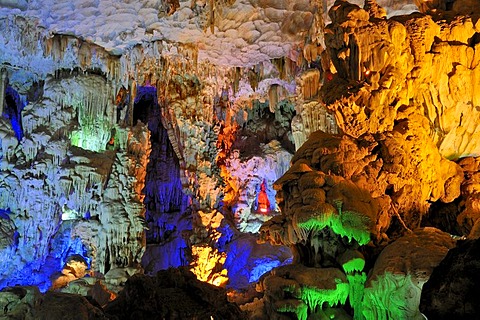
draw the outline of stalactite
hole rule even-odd
[[[298,84],[302,89],[303,100],[309,100],[317,96],[318,91],[320,88],[320,73],[318,69],[309,69],[301,74],[297,80]]]
[[[235,95],[238,91],[239,87],[239,83],[242,76],[241,71],[242,69],[239,67],[235,67],[237,68],[234,68],[233,82],[232,84],[233,94]]]
[[[272,59],[272,63],[276,68],[277,69],[279,74],[279,78],[282,80],[286,80],[287,78],[288,71],[286,65],[286,59],[288,59],[289,58],[281,57],[283,58],[278,58]]]
[[[334,134],[338,132],[338,128],[335,122],[334,116],[328,113],[327,109],[321,103],[314,101],[307,103],[303,104],[301,111],[301,118],[303,126],[303,131],[305,134],[307,140],[311,133],[321,129],[324,132],[330,133]]]
[[[269,97],[269,108],[270,112],[275,113],[278,101],[279,101],[279,96],[278,98],[279,92],[279,85],[277,84],[272,84],[269,89],[268,95]]]
[[[209,25],[211,33],[214,34],[215,22],[215,0],[209,0],[210,13],[209,20]]]
[[[250,85],[255,93],[256,89],[257,91],[259,81],[258,76],[258,74],[253,69],[249,69],[248,72],[248,77]]]
[[[88,69],[91,65],[91,61],[92,57],[90,46],[85,42],[83,42],[78,44],[79,48],[78,51],[78,55],[79,63],[82,69],[84,70]]]
[[[316,62],[317,58],[320,56],[322,49],[323,48],[319,47],[315,44],[305,44],[303,51],[303,55],[305,60],[310,64],[313,62]]]
[[[327,2],[320,0],[310,0],[315,9],[314,18],[312,25],[309,31],[309,35],[312,43],[325,48],[325,42],[324,38],[325,30],[324,13],[326,9]]]

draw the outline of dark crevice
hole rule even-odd
[[[134,125],[138,121],[147,124],[150,132],[151,150],[147,167],[147,172],[144,191],[145,195],[144,203],[146,208],[146,219],[148,228],[146,232],[147,244],[161,243],[169,240],[172,235],[176,234],[177,228],[175,223],[176,217],[180,217],[184,213],[189,202],[189,197],[184,194],[180,177],[180,166],[179,161],[168,138],[168,132],[164,127],[161,120],[161,113],[157,101],[156,87],[139,87],[137,93],[134,106],[133,115]]]
[[[430,207],[428,212],[425,217],[422,221],[422,227],[434,227],[451,234],[460,236],[468,232],[465,228],[460,226],[457,220],[458,215],[460,214],[463,209],[461,205],[462,201],[460,198],[450,203],[444,203],[440,201],[433,202]]]
[[[15,133],[16,138],[20,141],[24,136],[22,124],[21,113],[25,105],[20,96],[11,86],[7,86],[5,93],[5,104],[3,114],[6,118],[10,120],[13,129]]]

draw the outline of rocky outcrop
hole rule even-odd
[[[338,304],[344,304],[349,294],[349,285],[346,277],[340,269],[332,268],[309,268],[298,265],[289,265],[274,269],[271,274],[266,276],[261,282],[259,290],[264,291],[265,307],[267,316],[271,318],[278,318],[283,313],[296,315],[298,319],[307,319],[308,314],[314,313],[317,308],[321,309],[324,304],[332,307]]]
[[[17,286],[0,290],[0,306],[2,306],[0,316],[6,319],[40,319],[44,320],[51,319],[76,319],[80,320],[103,319],[109,319],[99,307],[94,305],[95,302],[91,303],[84,297],[75,294],[56,292],[51,292],[41,295],[37,287],[23,287]]]
[[[407,234],[386,247],[379,255],[367,279],[363,296],[361,311],[365,319],[425,319],[419,310],[420,298],[424,285],[445,256],[449,250],[454,247],[455,242],[450,235],[434,228],[424,228]]]
[[[379,133],[391,130],[408,107],[417,110],[425,122],[422,127],[428,137],[432,139],[444,157],[451,159],[479,154],[477,139],[478,126],[473,117],[466,117],[462,115],[478,115],[477,104],[473,88],[478,70],[475,35],[478,31],[475,17],[463,16],[451,17],[433,16],[417,14],[380,20],[371,19],[366,11],[356,6],[339,1],[329,12],[333,22],[327,27],[326,43],[333,63],[338,72],[336,77],[324,85],[321,93],[327,103],[327,107],[334,113],[339,127],[345,133],[357,137],[365,133]]]
[[[84,278],[82,285],[79,280],[71,282],[67,288],[72,293],[49,291],[42,295],[36,287],[23,287],[19,286],[6,288],[0,292],[0,317],[12,319],[129,319],[133,316],[143,319],[154,319],[171,318],[180,319],[201,318],[244,319],[246,315],[234,304],[228,302],[225,290],[197,280],[195,276],[185,268],[161,271],[155,276],[151,277],[138,274],[122,280],[127,282],[116,300],[112,301],[112,293],[108,291],[103,283],[93,278]]]
[[[426,157],[417,153],[416,144],[407,147],[410,140],[404,137],[415,132],[415,126],[406,121],[397,125],[392,132],[374,135],[364,135],[358,139],[343,135],[330,135],[319,131],[312,134],[310,138],[296,153],[292,160],[292,166],[274,185],[277,190],[277,199],[283,213],[267,222],[260,228],[261,238],[274,244],[288,245],[292,247],[295,263],[313,268],[312,272],[332,267],[343,268],[340,272],[349,282],[345,285],[350,289],[349,300],[356,313],[371,312],[361,307],[365,275],[362,271],[366,259],[356,251],[359,247],[367,244],[379,246],[418,226],[429,207],[429,199],[441,199],[446,202],[454,200],[460,193],[460,184],[463,178],[463,172],[458,165],[442,158],[432,145],[421,150],[431,155]],[[434,242],[438,233],[440,242],[446,243],[432,263],[438,263],[451,244],[449,236],[432,230]],[[282,310],[309,314],[315,310],[296,304]],[[418,311],[418,299],[414,300],[412,312]],[[411,252],[405,255],[413,259],[421,253]],[[415,278],[414,282],[426,282],[427,277],[420,280]],[[420,285],[415,287],[418,295],[421,289]],[[389,261],[386,268],[395,268]],[[439,167],[433,164],[438,162],[445,164]],[[295,298],[305,302],[304,296]],[[378,291],[371,296],[382,296]],[[427,240],[418,240],[416,244],[423,243]],[[410,271],[404,271],[407,278]],[[430,233],[425,231],[428,240]],[[410,273],[416,274],[417,268]],[[429,170],[438,170],[435,174]],[[377,263],[382,264],[380,257]],[[271,306],[269,301],[265,307]]]
[[[66,317],[70,317],[73,319],[83,320],[98,319],[108,319],[108,317],[104,315],[103,311],[99,308],[93,305],[85,298],[74,294],[51,292],[47,292],[44,296],[39,307],[35,311],[35,319],[61,319]]]
[[[275,243],[294,244],[314,238],[311,230],[330,226],[338,234],[352,238],[362,245],[374,238],[376,242],[388,237],[387,232],[393,217],[403,223],[405,228],[412,229],[419,225],[422,215],[427,213],[430,201],[440,199],[448,203],[459,196],[463,172],[456,164],[442,158],[433,146],[417,149],[418,141],[425,142],[424,138],[410,140],[405,137],[414,134],[415,127],[407,121],[398,125],[392,132],[374,136],[364,136],[360,139],[355,139],[345,135],[330,135],[317,131],[297,152],[292,160],[293,164],[286,174],[276,182],[277,195],[283,215],[264,224],[261,230],[265,238]],[[437,162],[445,164],[441,166],[435,166]],[[412,152],[408,153],[408,143]],[[423,153],[430,153],[427,158]]]
[[[450,250],[443,261],[434,269],[430,278],[423,287],[420,305],[420,310],[424,313],[426,317],[436,319],[479,319],[480,310],[478,304],[478,299],[475,293],[480,281],[478,276],[480,269],[479,257],[480,253],[480,243],[478,239],[475,240],[459,241],[456,247]]]
[[[117,299],[106,306],[105,310],[107,314],[115,316],[119,319],[129,319],[133,316],[143,319],[178,318],[182,319],[193,318],[205,318],[240,319],[245,317],[237,306],[228,302],[225,290],[197,280],[194,275],[183,268],[160,271],[154,278],[142,275],[135,275],[128,280],[123,291],[119,295]]]

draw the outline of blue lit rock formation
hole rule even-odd
[[[49,76],[43,89],[43,95],[26,106],[23,112],[22,122],[25,136],[15,143],[10,133],[2,139],[2,165],[1,206],[15,226],[10,236],[16,239],[11,246],[2,249],[2,259],[13,262],[2,266],[2,286],[20,284],[35,284],[46,290],[50,285],[50,275],[61,270],[69,254],[82,254],[91,264],[92,269],[104,273],[113,267],[124,266],[139,262],[144,248],[143,235],[144,225],[141,193],[149,143],[147,129],[140,126],[130,129],[118,128],[114,137],[110,136],[115,124],[112,118],[113,105],[105,99],[105,79],[96,75],[71,75],[60,80]],[[111,137],[115,142],[116,152],[105,150]],[[8,130],[10,126],[6,119],[2,119],[4,128]],[[138,172],[133,180],[130,174]],[[117,225],[119,229],[112,229],[111,225]],[[70,90],[72,94],[60,95]],[[76,139],[78,132],[82,138]],[[104,151],[101,155],[94,151]]]

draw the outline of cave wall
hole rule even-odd
[[[260,230],[261,238],[273,244],[292,245],[295,266],[282,267],[263,278],[260,289],[265,295],[264,311],[272,317],[282,314],[295,314],[302,319],[314,314],[318,316],[353,309],[354,319],[419,319],[423,317],[419,309],[422,286],[458,239],[477,237],[475,224],[471,218],[476,197],[471,184],[479,153],[477,138],[479,116],[474,89],[477,69],[476,54],[477,15],[461,14],[459,7],[421,10],[427,12],[387,18],[386,11],[373,2],[366,2],[364,7],[337,0],[328,13],[332,22],[326,26],[325,43],[331,62],[318,96],[328,111],[334,114],[338,134],[315,131],[296,152],[289,170],[274,184],[282,214],[264,223]],[[311,282],[314,277],[338,278],[337,284],[320,281]],[[301,275],[294,272],[295,267],[301,269]]]
[[[130,26],[117,22],[119,17],[102,3],[88,9],[80,3],[56,3],[48,13],[34,0],[25,5],[1,4],[14,9],[2,11],[1,60],[3,84],[16,91],[25,105],[20,120],[26,135],[22,139],[5,119],[2,131],[2,213],[2,225],[6,236],[5,255],[17,253],[18,262],[4,270],[8,284],[19,283],[42,284],[42,291],[49,287],[51,273],[62,270],[69,255],[78,254],[84,257],[92,274],[110,272],[109,279],[124,270],[128,275],[143,266],[147,272],[188,263],[200,279],[221,284],[227,279],[224,263],[236,273],[225,250],[243,251],[243,247],[234,243],[245,232],[257,232],[260,224],[278,213],[271,184],[287,170],[294,146],[289,124],[293,116],[296,77],[303,69],[303,53],[294,42],[309,31],[316,5],[306,2],[301,4],[279,3],[277,8],[271,8],[269,3],[240,3],[242,15],[234,15],[237,6],[228,3],[208,4],[208,8],[192,7],[184,2],[175,12],[164,12],[163,6],[146,28],[149,41],[137,42],[144,22]],[[257,270],[253,277],[247,272],[237,283],[248,284],[249,280],[258,278],[261,270],[265,271],[289,259],[285,249],[270,259],[242,257],[243,264]],[[115,27],[115,32],[96,27],[96,35],[85,36],[89,20],[74,25],[78,15],[68,14],[69,10],[76,10],[85,16],[93,15]],[[271,205],[269,214],[253,214],[262,181],[265,181]],[[149,116],[155,116],[156,123],[147,120],[137,107],[146,87],[155,91]],[[142,3],[140,8],[114,3],[127,16],[139,11],[141,19],[152,18],[150,4]],[[200,35],[203,43],[169,43],[170,37],[198,35],[198,28],[203,26],[213,29]],[[24,276],[10,279],[14,266],[43,275],[41,280]],[[239,26],[248,31],[235,41],[235,48],[244,47],[243,51],[232,50],[233,31]],[[190,27],[179,29],[174,25],[179,16],[190,19]],[[174,33],[166,38],[157,37],[164,24]],[[39,241],[38,254],[25,259],[32,245]],[[218,15],[206,24],[202,19],[214,10],[214,5]],[[252,11],[260,11],[255,25],[250,18]],[[161,179],[166,173],[176,185],[172,186]],[[37,230],[39,234],[32,238],[23,228]],[[222,53],[226,51],[232,53],[227,66]],[[43,223],[37,218],[38,212],[46,211]],[[28,201],[23,201],[29,189],[35,190]],[[255,251],[264,252],[269,245],[259,245]],[[205,44],[213,49],[206,60]],[[249,239],[243,244],[256,247],[255,241]],[[281,36],[272,41],[269,36],[280,32]],[[168,156],[157,155],[166,146]],[[244,136],[262,138],[245,142]],[[69,18],[69,26],[58,21]],[[122,28],[139,30],[121,32]],[[283,17],[295,18],[285,22]]]
[[[1,125],[0,130],[0,257],[13,263],[2,266],[0,287],[28,283],[49,289],[52,273],[72,264],[71,256],[81,256],[92,277],[102,274],[113,285],[120,285],[135,272],[152,273],[171,266],[188,265],[198,279],[217,285],[244,288],[256,282],[263,297],[254,307],[270,316],[295,315],[299,316],[355,313],[355,317],[422,317],[418,310],[419,291],[433,269],[454,244],[451,236],[478,237],[477,182],[479,147],[478,65],[479,19],[469,6],[439,2],[423,2],[418,13],[410,2],[366,1],[364,8],[342,1],[324,3],[320,1],[144,1],[134,2],[31,1],[13,2],[0,0]],[[415,293],[399,315],[379,297],[396,297],[399,302],[411,292]],[[66,268],[52,280],[55,287],[78,277]],[[263,187],[270,204],[267,212],[258,212],[259,193]],[[392,252],[412,261],[408,268],[397,261]],[[448,224],[436,211],[449,210]],[[431,256],[417,244],[432,248]],[[398,252],[411,244],[415,249]]]

